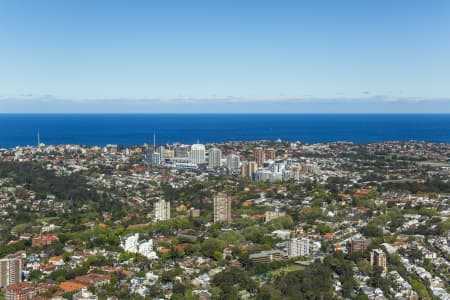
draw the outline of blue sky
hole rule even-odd
[[[0,0],[0,112],[228,112],[227,110],[243,112],[373,112],[450,112],[450,2],[443,0],[320,1],[249,1],[129,1],[51,0],[29,1]]]

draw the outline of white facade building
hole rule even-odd
[[[137,253],[141,254],[146,257],[150,259],[156,259],[157,257],[156,253],[153,250],[153,242],[150,238],[150,240],[143,240],[139,241],[139,233],[135,233],[137,234],[130,234],[126,236],[121,238],[121,243],[120,245],[126,252]]]
[[[161,163],[161,154],[157,152],[153,152],[151,156],[151,164],[155,166],[159,166]]]
[[[221,150],[216,148],[213,148],[209,150],[209,159],[208,166],[211,168],[216,168],[220,167],[221,161]]]
[[[205,163],[206,149],[204,145],[202,144],[193,144],[191,148],[191,152],[190,154],[192,163],[199,164]]]
[[[288,242],[288,246],[287,250],[289,258],[297,257],[302,256],[309,256],[310,254],[309,243],[309,239],[305,238],[297,239],[299,238],[293,238]]]
[[[137,253],[138,251],[138,246],[139,234],[137,233],[135,234],[130,234],[126,236],[121,238],[121,246],[126,252]]]
[[[226,162],[228,170],[229,169],[234,170],[238,170],[240,167],[240,159],[238,155],[234,154],[229,154],[227,157],[227,162]]]
[[[169,220],[170,218],[170,202],[162,199],[160,199],[160,200],[154,203],[154,217],[155,221],[162,220]]]
[[[84,287],[81,291],[73,295],[73,300],[97,300],[98,298],[98,296],[90,292],[85,288]]]
[[[156,257],[156,253],[153,250],[153,242],[150,238],[150,240],[144,240],[146,239],[139,241],[138,246],[138,253],[139,253],[145,256],[150,259]]]

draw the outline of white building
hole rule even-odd
[[[200,164],[205,163],[205,157],[206,149],[204,145],[202,144],[193,144],[191,147],[191,152],[190,154],[192,163],[196,164]]]
[[[160,200],[154,203],[154,217],[155,221],[162,220],[169,220],[170,218],[170,202],[162,199],[160,199]]]
[[[283,179],[282,174],[283,173],[277,173],[272,171],[268,169],[260,169],[255,172],[254,176],[256,181],[270,181],[268,182],[280,181]]]
[[[159,146],[156,148],[156,152],[160,154],[160,158],[162,162],[167,156],[165,155],[167,154],[166,152],[167,148],[166,150],[165,146]]]
[[[120,245],[126,252],[137,253],[141,254],[146,257],[150,259],[156,259],[157,257],[156,253],[153,250],[153,242],[150,238],[150,240],[143,240],[139,241],[139,233],[135,233],[137,234],[130,234],[126,236],[121,238],[121,243]]]
[[[151,164],[155,166],[159,166],[161,163],[161,154],[157,152],[153,152],[151,155]]]
[[[220,167],[221,161],[221,150],[216,148],[213,148],[209,150],[209,159],[208,166],[211,168],[216,168]]]
[[[90,292],[85,288],[84,287],[81,291],[73,295],[73,300],[97,300],[98,298],[98,296]]]
[[[287,214],[284,212],[282,212],[277,209],[274,211],[266,211],[265,214],[265,222],[270,222],[270,221],[279,217],[285,216]]]
[[[145,279],[144,283],[147,285],[153,285],[157,283],[159,278],[159,276],[154,274],[152,271],[150,271],[145,274]]]
[[[287,250],[289,258],[297,257],[302,256],[309,256],[310,254],[309,243],[309,239],[305,238],[297,239],[299,238],[293,238],[289,240]]]
[[[288,230],[276,230],[271,233],[272,236],[279,238],[283,240],[288,240],[290,238],[291,234],[292,233]]]
[[[150,259],[154,258],[156,257],[156,253],[153,250],[153,242],[150,238],[150,240],[145,240],[145,239],[138,242],[138,253],[139,253]]]
[[[126,252],[137,253],[138,251],[138,246],[139,234],[137,233],[135,234],[130,234],[126,236],[121,238],[121,246]]]
[[[226,165],[228,169],[234,170],[238,170],[240,167],[240,159],[238,155],[234,154],[229,154],[226,159]]]

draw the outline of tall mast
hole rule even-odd
[[[155,153],[156,151],[156,135],[154,131],[153,138],[153,149]]]
[[[38,130],[37,137],[37,147],[39,147],[40,143],[40,134]]]

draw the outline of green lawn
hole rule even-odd
[[[53,221],[59,219],[59,217],[48,217],[44,218],[39,218],[35,220],[39,223],[46,222],[48,223]]]
[[[281,274],[283,272],[287,273],[289,272],[298,271],[304,269],[304,267],[297,265],[292,265],[284,267],[272,271],[269,273],[273,276],[277,276]]]

